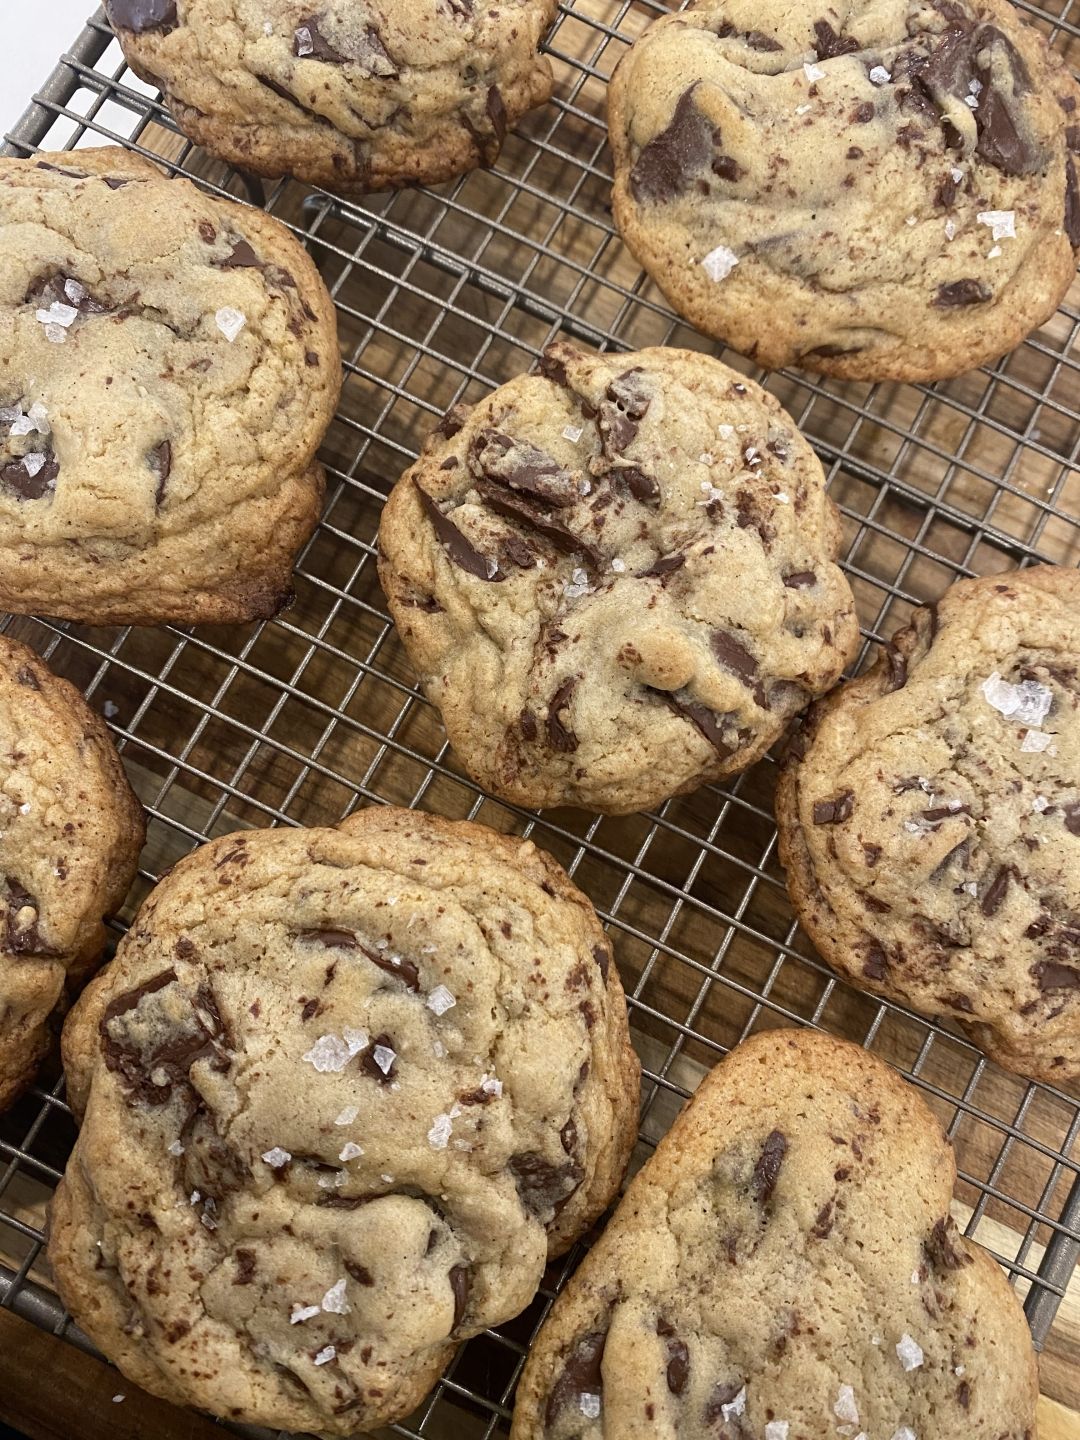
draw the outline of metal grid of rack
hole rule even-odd
[[[648,0],[565,0],[546,44],[558,77],[556,100],[525,118],[494,167],[435,191],[409,190],[347,203],[291,183],[257,183],[213,161],[181,138],[154,93],[127,69],[101,11],[92,17],[7,139],[7,154],[119,142],[219,193],[261,204],[297,231],[317,262],[337,304],[347,384],[323,453],[330,481],[324,519],[298,562],[296,606],[270,623],[234,629],[93,629],[43,620],[7,620],[6,629],[35,646],[105,714],[150,819],[149,843],[123,925],[162,869],[202,840],[244,825],[332,824],[360,804],[395,802],[530,835],[559,859],[596,904],[614,940],[644,1067],[640,1163],[705,1070],[742,1037],[773,1024],[813,1024],[859,1040],[919,1085],[954,1141],[960,1170],[956,1213],[1020,1286],[1037,1346],[1045,1345],[1080,1249],[1080,1099],[1003,1074],[954,1032],[848,988],[823,967],[793,923],[776,854],[771,762],[649,814],[615,819],[559,810],[537,816],[491,800],[459,772],[436,715],[421,696],[390,625],[374,571],[380,503],[438,415],[529,368],[557,332],[601,348],[712,347],[676,320],[622,246],[609,221],[605,81],[630,41],[667,6]],[[1019,350],[991,368],[931,387],[843,385],[788,372],[762,377],[736,355],[725,360],[768,384],[817,448],[845,523],[845,558],[868,648],[955,579],[1039,561],[1080,562],[1080,314],[1073,299]],[[84,1346],[52,1292],[43,1250],[44,1209],[74,1135],[58,1074],[46,1077],[0,1124],[0,1303]],[[464,1346],[425,1406],[394,1433],[414,1437],[507,1435],[514,1383],[530,1339],[577,1256],[551,1267],[539,1297],[521,1318]],[[1019,6],[1076,68],[1080,63],[1080,0]]]

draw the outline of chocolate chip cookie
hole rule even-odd
[[[120,907],[133,879],[145,832],[143,816],[104,724],[72,685],[56,676],[31,649],[0,634],[0,803],[0,882],[3,886],[2,932],[0,936],[0,1111],[6,1108],[29,1083],[49,1045],[49,1021],[65,1001],[67,991],[80,983],[99,960],[107,938],[103,921]]]
[[[825,1036],[784,1030],[748,1040],[712,1072],[632,1184],[604,1233],[557,1301],[531,1352],[519,1385],[511,1440],[819,1440],[828,1436],[900,1440],[1034,1440],[1038,1370],[1020,1304],[993,1259],[958,1233],[948,1211],[957,1168],[950,1147],[929,1107],[884,1064],[855,1046]]]
[[[380,576],[399,632],[464,766],[487,789],[526,806],[574,804],[612,813],[634,812],[744,768],[763,754],[794,714],[838,679],[857,638],[851,591],[834,561],[841,533],[817,457],[773,398],[711,357],[670,348],[601,356],[558,341],[545,352],[541,374],[510,381],[470,411],[451,411],[390,495],[380,530]]]
[[[286,174],[340,191],[369,191],[410,184],[435,184],[496,160],[508,130],[527,110],[548,100],[554,82],[550,63],[537,49],[557,10],[556,0],[329,0],[307,5],[281,0],[255,5],[240,0],[107,0],[106,9],[129,62],[143,78],[160,88],[177,123],[192,139],[235,166],[270,177]]]
[[[771,368],[792,364],[847,379],[915,381],[957,374],[1007,352],[1052,314],[1073,279],[1080,240],[1080,199],[1075,152],[1080,149],[1080,89],[1059,58],[1006,0],[858,0],[839,9],[807,0],[785,5],[748,0],[698,0],[687,9],[654,22],[623,58],[611,80],[609,116],[615,163],[614,214],[626,242],[677,311],[697,327]]]
[[[859,985],[925,1013],[950,1017],[997,1062],[1022,1074],[1057,1083],[1080,1079],[1080,571],[1045,566],[953,585],[938,605],[917,611],[867,674],[820,702],[794,745],[776,797],[781,850],[793,902],[813,942],[831,965]]]
[[[333,306],[310,258],[283,225],[260,211],[208,197],[185,180],[167,180],[153,165],[120,149],[103,148],[0,162],[0,609],[70,618],[88,623],[233,623],[272,615],[290,596],[293,559],[317,521],[324,479],[315,455],[336,404],[341,378]]]
[[[52,1202],[50,1256],[63,1298],[87,1333],[130,1379],[156,1394],[236,1420],[336,1436],[369,1430],[407,1414],[431,1386],[460,1340],[519,1313],[532,1299],[546,1265],[592,1223],[617,1191],[636,1132],[639,1089],[622,991],[610,947],[590,905],[557,864],[532,845],[475,826],[392,809],[363,811],[333,829],[253,831],[224,837],[181,862],[150,896],[110,966],[74,1009],[63,1036],[70,1097],[84,1122],[64,1180]]]

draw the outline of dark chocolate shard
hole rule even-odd
[[[623,465],[614,468],[607,472],[607,478],[615,489],[628,491],[633,498],[644,504],[654,504],[660,499],[661,493],[658,483],[640,467]]]
[[[823,61],[845,54],[859,50],[858,42],[852,37],[839,35],[828,21],[822,19],[814,22],[815,48],[817,59]]]
[[[1031,172],[1038,164],[1038,154],[1021,134],[1007,100],[993,84],[989,69],[982,69],[977,73],[983,88],[979,94],[975,116],[977,131],[976,154],[1006,175],[1016,176]]]
[[[299,58],[308,58],[326,63],[341,64],[349,63],[349,58],[330,43],[322,33],[318,24],[318,17],[308,16],[300,20],[294,33],[293,46],[293,55]]]
[[[985,283],[973,278],[965,278],[939,285],[931,303],[937,308],[957,308],[986,302],[992,298],[992,291]]]
[[[420,987],[419,972],[414,962],[403,957],[361,946],[362,953],[374,965],[385,973],[401,981],[410,992],[418,992]]]
[[[657,1332],[666,1342],[667,1355],[666,1376],[667,1387],[673,1395],[681,1396],[685,1390],[690,1376],[690,1360],[688,1347],[675,1333],[673,1327],[661,1319],[657,1324]]]
[[[486,109],[495,138],[497,148],[501,149],[507,132],[508,124],[508,117],[505,105],[498,87],[492,84],[487,93],[486,102]]]
[[[471,1272],[469,1266],[464,1264],[460,1264],[452,1267],[449,1273],[449,1281],[453,1295],[454,1307],[452,1330],[456,1330],[464,1317],[466,1311],[471,1285]]]
[[[470,449],[470,463],[474,469],[496,483],[501,483],[550,507],[565,508],[574,505],[580,498],[573,476],[550,455],[536,446],[491,428],[486,428],[477,435]]]
[[[1031,967],[1031,972],[1041,992],[1080,988],[1080,970],[1054,961],[1040,961]]]
[[[562,554],[580,555],[594,568],[600,567],[603,561],[600,551],[589,541],[578,535],[548,513],[542,504],[516,492],[485,479],[477,480],[476,488],[487,506],[496,513],[531,529],[547,540]],[[500,574],[497,578],[506,578]]]
[[[961,1245],[959,1232],[950,1215],[935,1222],[929,1235],[923,1242],[923,1251],[927,1262],[931,1268],[941,1273],[958,1270],[972,1263],[972,1257]]]
[[[606,402],[601,405],[599,427],[605,450],[615,454],[622,454],[636,437],[640,420],[647,414],[651,401],[651,390],[644,380],[644,371],[638,366],[613,379],[606,389]]]
[[[765,1139],[761,1152],[754,1166],[753,1175],[751,1184],[754,1195],[760,1205],[765,1206],[773,1194],[781,1166],[788,1148],[786,1138],[781,1131],[774,1129]]]
[[[655,694],[674,712],[691,722],[713,747],[721,758],[726,758],[735,753],[743,739],[742,733],[738,732],[737,741],[734,745],[725,740],[724,725],[733,719],[733,715],[717,713],[700,702],[668,692],[653,689],[651,693]]]
[[[694,178],[709,167],[713,153],[713,125],[694,105],[695,84],[680,95],[669,126],[643,147],[630,173],[629,182],[631,193],[638,203],[668,203],[690,188]]]
[[[759,671],[757,660],[746,646],[734,635],[726,630],[713,630],[710,639],[710,647],[719,664],[734,674],[747,685],[754,689]]]
[[[366,1266],[354,1261],[344,1259],[342,1263],[346,1271],[357,1283],[366,1288],[372,1288],[375,1283],[372,1273]]]
[[[256,1269],[256,1251],[243,1247],[239,1247],[233,1250],[233,1257],[236,1268],[236,1273],[233,1281],[234,1285],[244,1285],[252,1283]]]
[[[54,492],[59,466],[54,454],[50,449],[42,452],[31,452],[26,456],[6,463],[0,467],[0,487],[12,494],[20,501],[31,501],[45,498]]]
[[[297,938],[302,941],[313,943],[327,948],[356,949],[360,945],[354,932],[346,930],[333,928],[309,928],[297,932]]]
[[[785,587],[794,589],[809,588],[817,584],[817,577],[814,571],[800,571],[790,573],[783,578],[783,583]]]
[[[564,1360],[562,1369],[549,1394],[545,1410],[545,1426],[551,1429],[562,1410],[569,1408],[580,1415],[581,1397],[586,1394],[603,1396],[602,1362],[607,1338],[607,1330],[593,1330],[580,1337],[574,1344]]]
[[[560,717],[560,711],[568,711],[578,682],[576,677],[570,677],[559,685],[549,702],[546,728],[548,743],[552,749],[561,753],[574,753],[578,747],[578,738],[569,724],[564,724]]]
[[[112,313],[115,307],[97,300],[86,285],[74,277],[57,272],[51,275],[39,277],[29,288],[26,294],[26,303],[34,303],[42,308],[47,308],[54,304],[60,304],[76,309],[80,314],[95,315]]]
[[[494,560],[490,560],[478,551],[459,528],[444,514],[434,499],[418,483],[414,481],[421,505],[431,521],[437,537],[452,562],[467,573],[487,582],[503,581],[505,577]]]
[[[125,29],[137,34],[155,31],[169,34],[178,24],[176,0],[107,0],[106,8],[109,20],[115,28]]]
[[[1067,237],[1074,248],[1080,248],[1080,186],[1073,157],[1069,154],[1066,158],[1066,182],[1064,212],[1064,229]]]
[[[1080,802],[1065,802],[1062,808],[1064,822],[1067,830],[1074,835],[1080,836]]]
[[[545,1217],[552,1213],[557,1214],[580,1185],[584,1177],[584,1171],[581,1165],[572,1159],[560,1164],[553,1163],[537,1152],[530,1151],[512,1155],[507,1165],[514,1178],[522,1204],[533,1215]]]
[[[229,255],[216,263],[219,268],[262,268],[263,263],[250,244],[246,239],[239,237],[235,242]]]
[[[784,48],[775,38],[757,30],[751,30],[743,34],[742,38],[748,47],[758,52],[771,53],[779,52]]]
[[[635,578],[659,578],[663,579],[679,570],[686,564],[686,554],[677,553],[660,557],[656,560],[646,569],[635,572]]]
[[[165,497],[166,486],[172,467],[172,456],[171,443],[166,439],[149,452],[148,459],[149,468],[158,477],[155,489],[155,508],[160,509]]]
[[[602,979],[606,982],[610,965],[611,955],[609,949],[605,946],[594,946],[592,953],[600,971]]]
[[[983,895],[980,903],[980,907],[984,915],[991,917],[997,913],[1005,899],[1010,882],[1013,877],[1013,866],[1001,866]]]
[[[847,790],[830,799],[815,802],[813,808],[813,820],[815,824],[826,825],[843,823],[853,814],[855,798],[852,790]]]
[[[866,947],[865,957],[861,972],[867,979],[882,980],[886,977],[888,969],[888,960],[885,952],[880,945],[870,942]]]

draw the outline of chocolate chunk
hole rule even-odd
[[[679,570],[685,565],[686,558],[684,554],[678,553],[660,557],[648,568],[634,573],[636,578],[662,578]]]
[[[35,673],[28,667],[23,667],[16,672],[16,682],[23,686],[40,692],[42,688],[40,683]]]
[[[964,278],[956,281],[945,283],[939,286],[931,303],[938,308],[953,308],[986,302],[992,298],[992,291],[984,282],[971,278]]]
[[[578,739],[572,728],[561,721],[559,715],[560,710],[569,709],[578,682],[577,677],[570,677],[559,685],[548,705],[548,714],[546,724],[548,742],[551,748],[561,753],[574,753],[578,747]]]
[[[867,979],[882,980],[886,977],[888,967],[888,961],[884,950],[877,944],[871,943],[866,946],[866,955],[862,968],[862,973]]]
[[[711,1424],[724,1418],[723,1414],[724,1408],[732,1403],[744,1387],[744,1382],[740,1380],[731,1382],[718,1382],[714,1387],[705,1407],[704,1417],[707,1424]]]
[[[345,1270],[357,1283],[366,1288],[374,1287],[374,1278],[368,1268],[356,1262],[346,1259],[343,1263]],[[432,1233],[437,1236],[437,1231]]]
[[[416,993],[420,988],[419,972],[415,963],[402,957],[361,946],[362,953],[373,965],[402,982],[407,990]]]
[[[247,240],[241,237],[235,242],[229,255],[216,263],[219,268],[262,268],[263,263]]]
[[[1052,961],[1040,961],[1031,967],[1031,972],[1042,992],[1054,990],[1066,990],[1080,988],[1080,971],[1075,968]]]
[[[526,495],[507,489],[486,479],[477,480],[476,488],[484,502],[492,511],[531,529],[547,540],[561,553],[581,556],[590,566],[600,567],[603,557],[595,546],[549,514],[541,502],[529,499]],[[500,572],[498,579],[505,578]]]
[[[1080,186],[1074,161],[1071,155],[1066,157],[1066,181],[1064,219],[1064,229],[1067,237],[1074,248],[1080,248]]]
[[[651,392],[642,379],[644,373],[641,367],[635,367],[613,380],[606,389],[606,402],[601,405],[599,427],[605,450],[621,455],[636,437],[639,422],[647,414],[651,401]]]
[[[519,440],[488,427],[473,440],[469,458],[472,467],[493,482],[504,484],[518,492],[540,501],[548,507],[563,508],[573,506],[580,497],[572,475],[549,454],[528,442]]]
[[[165,440],[149,452],[148,459],[149,468],[158,476],[155,491],[155,508],[159,509],[164,501],[167,480],[171,472],[172,464],[171,443]]]
[[[252,1283],[256,1268],[256,1256],[253,1250],[239,1246],[232,1252],[236,1267],[236,1273],[233,1283],[237,1285],[246,1285]]]
[[[959,1384],[956,1393],[956,1397],[959,1404],[963,1409],[968,1410],[970,1403],[970,1384],[965,1380]]]
[[[61,952],[46,944],[40,932],[40,910],[37,899],[9,875],[5,880],[5,890],[4,943],[7,954],[46,957],[56,957]]]
[[[537,1152],[529,1151],[511,1156],[507,1166],[514,1178],[522,1204],[531,1214],[541,1217],[552,1211],[557,1214],[580,1185],[585,1174],[582,1166],[572,1159],[560,1165],[554,1164]]]
[[[524,709],[519,717],[518,724],[523,738],[529,742],[535,742],[538,732],[536,719],[530,710]]]
[[[307,114],[318,124],[328,128],[332,128],[330,122],[323,116],[303,103],[298,97],[283,84],[273,77],[262,72],[252,72],[256,81],[279,97]]]
[[[376,1080],[382,1085],[389,1085],[397,1075],[397,1060],[396,1056],[391,1062],[388,1070],[384,1071],[377,1061],[374,1052],[378,1047],[394,1052],[394,1042],[388,1034],[382,1033],[373,1038],[367,1047],[359,1052],[358,1058],[362,1071]]]
[[[776,39],[760,31],[752,30],[744,34],[742,38],[749,48],[759,52],[773,53],[781,51],[783,47]]]
[[[856,124],[866,124],[873,120],[876,113],[876,108],[873,102],[865,101],[855,106],[850,113],[849,118],[850,122]]]
[[[638,466],[619,466],[607,472],[607,477],[614,488],[628,490],[632,497],[645,504],[653,504],[659,500],[661,492],[658,483]]]
[[[1010,881],[1013,877],[1013,866],[1001,866],[997,872],[988,888],[982,897],[980,907],[984,915],[990,917],[997,913],[1006,896]]]
[[[758,676],[758,663],[747,647],[730,632],[723,630],[714,630],[710,637],[710,647],[720,665],[734,674],[747,685],[754,689]]]
[[[906,657],[892,642],[888,642],[883,648],[883,652],[889,692],[897,690],[905,685],[908,677],[908,667]]]
[[[592,952],[593,956],[597,964],[601,974],[602,979],[606,982],[610,963],[610,953],[606,946],[594,946]]]
[[[815,802],[813,808],[813,822],[820,825],[843,823],[852,815],[854,807],[854,793],[848,789],[832,799]]]
[[[500,539],[500,552],[505,562],[527,569],[535,568],[537,559],[536,553],[530,545],[521,537],[514,535],[508,535]]]
[[[466,1310],[471,1284],[471,1275],[470,1268],[463,1263],[450,1268],[449,1280],[453,1295],[454,1303],[454,1311],[452,1329],[456,1330],[464,1316]]]
[[[720,714],[699,702],[662,691],[653,690],[670,709],[692,723],[709,742],[723,759],[732,755],[743,741],[742,731],[738,733],[738,742],[730,745],[724,737],[724,722],[732,720],[732,714]]]
[[[359,943],[354,932],[345,930],[329,928],[317,928],[302,930],[296,933],[299,940],[318,944],[327,948],[353,949],[358,948]]]
[[[566,389],[570,388],[569,376],[564,362],[555,351],[554,344],[547,347],[540,357],[538,369],[541,375],[555,384]]]
[[[550,1428],[563,1409],[571,1408],[580,1415],[580,1401],[583,1394],[603,1395],[602,1363],[607,1337],[607,1330],[595,1330],[586,1333],[576,1341],[567,1355],[561,1372],[551,1389],[545,1410],[545,1425]]]
[[[752,1189],[759,1204],[765,1206],[772,1196],[781,1166],[788,1148],[786,1138],[779,1130],[774,1129],[767,1137],[753,1170]]]
[[[924,809],[921,813],[922,818],[930,822],[935,823],[960,815],[971,815],[970,806],[964,805],[951,806],[947,805]]]
[[[434,433],[449,439],[456,435],[465,427],[472,407],[458,402],[442,418],[435,428]]]
[[[1039,163],[1037,153],[1019,132],[1016,121],[1006,99],[995,86],[989,67],[981,67],[976,74],[982,85],[975,114],[977,132],[976,153],[987,162],[1007,175],[1015,176],[1031,172]],[[1008,42],[999,32],[995,32],[1007,46]],[[994,27],[984,27],[987,32]]]
[[[102,1050],[107,1067],[120,1077],[121,1082],[134,1098],[153,1106],[166,1103],[177,1086],[187,1085],[190,1070],[195,1061],[213,1059],[226,1068],[228,1061],[220,1049],[225,1030],[213,993],[204,984],[198,991],[188,1020],[184,1022],[169,1018],[164,1027],[164,1037],[155,1043],[118,1039],[113,1033],[114,1022],[138,1006],[146,998],[176,981],[175,971],[169,970],[117,998],[107,1006],[100,1024]]]
[[[449,559],[465,572],[485,581],[503,581],[505,577],[494,561],[490,561],[476,549],[464,534],[441,510],[435,500],[419,484],[414,481],[422,507],[430,519],[438,539],[445,549]]]
[[[713,152],[713,125],[694,105],[695,84],[684,91],[676,104],[673,117],[668,127],[643,147],[630,173],[629,182],[632,195],[638,203],[666,203],[688,190],[696,175],[708,168]]]
[[[109,1003],[102,1017],[101,1025],[103,1029],[111,1021],[137,1007],[143,998],[155,993],[176,981],[177,977],[175,970],[171,969],[158,974],[142,984],[122,994]]]
[[[297,57],[311,59],[327,63],[342,64],[349,63],[349,58],[329,43],[320,31],[316,17],[308,16],[299,21],[294,37],[292,54]],[[301,30],[307,30],[306,44],[301,45]]]
[[[508,117],[504,101],[497,86],[492,85],[487,92],[486,103],[486,108],[495,137],[497,147],[501,149],[507,132],[508,122]]]
[[[54,492],[59,466],[54,453],[50,450],[36,452],[38,457],[44,455],[44,460],[32,473],[26,462],[29,457],[7,462],[0,469],[0,487],[10,492],[20,501],[31,501],[45,498]],[[31,467],[36,462],[30,461]]]
[[[1065,802],[1062,808],[1064,821],[1066,828],[1071,834],[1080,836],[1080,802]]]
[[[667,1340],[667,1351],[666,1380],[669,1391],[679,1397],[684,1393],[689,1379],[690,1365],[689,1351],[687,1345],[675,1335],[673,1328],[666,1321],[657,1321],[657,1333]]]
[[[951,1217],[945,1217],[936,1221],[929,1235],[923,1242],[923,1251],[927,1262],[931,1268],[943,1273],[958,1270],[972,1263],[972,1256],[961,1246],[959,1233],[955,1224]]]
[[[844,54],[856,52],[859,48],[858,43],[853,37],[839,35],[828,21],[822,19],[814,22],[815,48],[818,61],[827,60]]]
[[[158,31],[168,33],[177,27],[178,21],[175,0],[107,0],[106,8],[110,21],[115,27],[128,30],[136,34]]]
[[[570,1117],[560,1131],[560,1144],[567,1155],[573,1156],[577,1147],[577,1128],[573,1117]]]
[[[973,1013],[973,1005],[970,997],[962,992],[949,992],[938,997],[939,1002],[946,1007],[965,1013]]]
[[[75,309],[80,313],[98,315],[112,313],[113,307],[96,299],[85,285],[75,277],[56,272],[49,276],[40,276],[29,288],[26,295],[26,303],[34,303],[45,309],[57,302]],[[67,288],[69,284],[76,288],[77,299],[73,299]]]
[[[813,587],[817,582],[817,577],[814,571],[803,571],[799,572],[793,572],[782,578],[785,587],[796,589]]]

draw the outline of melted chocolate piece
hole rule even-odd
[[[241,237],[237,239],[229,255],[216,263],[219,268],[227,269],[236,268],[262,268],[263,263],[247,240]]]
[[[972,1256],[959,1246],[959,1231],[951,1217],[945,1217],[936,1221],[929,1235],[923,1242],[923,1251],[927,1262],[931,1268],[943,1273],[959,1270],[972,1262]]]
[[[488,427],[477,436],[471,448],[470,461],[475,469],[490,480],[507,486],[550,507],[561,508],[573,506],[580,497],[572,475],[551,456],[534,445]]]
[[[670,125],[643,147],[630,173],[629,182],[632,195],[638,203],[666,203],[688,190],[695,176],[709,167],[713,150],[713,125],[694,105],[695,85],[691,85],[679,98]]]
[[[839,35],[828,21],[822,19],[814,22],[815,46],[818,61],[828,60],[844,54],[856,52],[859,48],[857,41],[852,37]]]
[[[657,1323],[657,1334],[667,1340],[667,1351],[666,1380],[669,1391],[679,1397],[684,1393],[689,1379],[690,1363],[688,1347],[676,1334],[673,1327],[661,1318]]]
[[[758,665],[756,659],[745,645],[729,632],[722,630],[713,630],[710,639],[710,647],[719,664],[734,674],[748,686],[755,689],[758,674]]]
[[[611,957],[608,949],[604,946],[593,947],[592,953],[600,971],[602,979],[606,982],[608,975]]]
[[[644,504],[655,504],[660,498],[660,488],[656,480],[638,466],[620,466],[608,471],[608,478],[614,488],[628,490],[632,497]]]
[[[601,407],[599,426],[605,450],[621,455],[636,437],[639,422],[647,414],[651,401],[651,394],[641,379],[643,372],[640,367],[635,367],[613,380],[606,389],[606,401]]]
[[[870,979],[881,980],[885,978],[888,970],[888,959],[883,949],[878,944],[870,943],[867,947],[862,972],[865,977]]]
[[[775,38],[757,30],[753,30],[744,33],[742,38],[749,48],[759,52],[772,53],[781,51],[783,47]]]
[[[359,1052],[358,1058],[362,1071],[378,1081],[382,1085],[389,1085],[397,1075],[397,1061],[396,1052],[388,1070],[384,1071],[375,1058],[375,1048],[384,1048],[394,1052],[394,1044],[392,1039],[387,1033],[381,1033],[373,1038],[367,1047]]]
[[[42,687],[35,673],[28,667],[23,667],[16,672],[16,681],[25,687],[37,691],[41,691]]]
[[[684,554],[678,553],[658,558],[649,568],[634,573],[636,578],[663,578],[681,569],[685,564],[687,558]]]
[[[167,440],[163,440],[159,445],[149,452],[148,459],[149,468],[158,476],[155,492],[155,508],[160,508],[164,500],[166,485],[172,466],[172,458],[171,443]]]
[[[177,27],[178,21],[175,0],[109,0],[106,7],[110,21],[115,27],[125,29],[137,34],[157,31],[168,33]]]
[[[187,1085],[190,1070],[195,1061],[214,1058],[225,1069],[228,1062],[219,1047],[226,1033],[215,999],[207,987],[200,985],[187,1024],[169,1018],[165,1025],[165,1037],[147,1050],[138,1042],[119,1040],[112,1035],[110,1028],[115,1020],[134,1009],[142,1000],[173,983],[177,978],[174,971],[169,970],[118,997],[107,1006],[100,1023],[102,1052],[108,1068],[118,1074],[131,1095],[146,1104],[154,1106],[167,1103],[175,1087]],[[153,1077],[160,1072],[162,1083],[157,1083]]]
[[[814,571],[792,572],[783,578],[784,587],[796,589],[813,587],[817,582],[817,577]]]
[[[373,1287],[375,1282],[371,1273],[364,1265],[345,1259],[343,1263],[345,1270],[357,1283],[366,1288]]]
[[[762,1150],[754,1167],[751,1188],[759,1204],[765,1207],[773,1193],[780,1169],[788,1147],[786,1137],[778,1130],[774,1129],[766,1138]]]
[[[236,1273],[233,1283],[237,1285],[246,1285],[252,1283],[256,1268],[256,1255],[254,1251],[240,1246],[233,1251],[233,1256],[236,1267]]]
[[[325,63],[342,64],[349,63],[349,58],[329,43],[320,31],[316,16],[309,16],[299,20],[293,43],[293,56],[320,61]],[[310,38],[310,50],[305,49],[302,56],[299,31],[306,28]]]
[[[670,709],[692,723],[709,742],[723,759],[731,755],[738,749],[738,744],[732,745],[725,740],[723,731],[724,721],[734,718],[728,714],[721,715],[700,702],[680,697],[669,692],[653,690]],[[744,739],[739,732],[739,744]]]
[[[1062,808],[1064,821],[1066,828],[1071,834],[1080,836],[1080,802],[1066,802]]]
[[[6,911],[4,918],[4,946],[8,954],[44,957],[54,957],[62,953],[46,944],[40,932],[40,911],[37,899],[9,875],[5,880],[5,890]],[[19,913],[25,910],[33,910],[33,916],[19,922]]]
[[[452,1330],[456,1330],[464,1316],[466,1310],[471,1284],[471,1274],[470,1269],[465,1263],[453,1266],[449,1273],[449,1282],[452,1290],[454,1302],[454,1312],[452,1326]]]
[[[1074,161],[1071,155],[1066,157],[1066,182],[1064,216],[1064,229],[1067,237],[1074,248],[1080,248],[1080,186]]]
[[[508,122],[508,117],[505,105],[500,92],[497,86],[492,85],[487,92],[486,103],[486,110],[491,123],[495,138],[497,148],[501,149],[507,132]]]
[[[572,1159],[561,1165],[554,1164],[538,1153],[529,1151],[513,1155],[507,1165],[514,1178],[522,1204],[531,1213],[539,1217],[552,1210],[557,1215],[584,1179],[583,1167]]]
[[[297,938],[303,941],[315,943],[328,948],[355,949],[359,947],[359,943],[354,932],[340,929],[328,928],[307,929],[297,932]]]
[[[1009,886],[1010,881],[1013,877],[1013,868],[1009,866],[1002,866],[998,870],[991,883],[981,900],[980,907],[984,915],[990,917],[996,914],[1004,900]]]
[[[970,277],[943,284],[939,286],[931,303],[937,308],[956,308],[986,302],[992,298],[992,290],[983,282]]]
[[[58,272],[48,277],[39,277],[27,291],[25,303],[34,303],[45,309],[57,302],[75,309],[82,314],[106,314],[112,312],[113,307],[96,300],[85,285],[73,277]],[[66,286],[70,280],[84,292],[76,301],[67,292]]]
[[[465,572],[485,581],[501,581],[506,579],[494,561],[490,561],[477,550],[463,533],[441,510],[435,500],[419,484],[414,481],[422,507],[430,519],[438,539],[443,546],[450,560]]]
[[[565,364],[553,351],[550,345],[542,354],[539,361],[539,373],[544,377],[560,387],[569,389],[570,385],[568,372]]]
[[[602,556],[596,547],[550,515],[540,504],[519,493],[506,489],[487,480],[477,480],[476,488],[487,506],[496,513],[530,528],[547,540],[561,553],[581,556],[596,569],[602,564]]]
[[[1052,961],[1039,961],[1031,967],[1031,973],[1035,979],[1040,990],[1045,993],[1054,990],[1080,989],[1080,970]]]
[[[815,824],[824,825],[842,823],[849,819],[854,810],[854,793],[848,790],[829,800],[815,802],[813,808],[813,820]]]
[[[1031,172],[1038,164],[1038,154],[1021,134],[1005,96],[994,86],[990,66],[979,67],[976,76],[982,84],[974,114],[978,136],[975,149],[980,157],[1007,175],[1019,175]],[[1023,62],[1007,38],[993,26],[985,26],[976,33],[974,44],[982,40],[985,45],[1000,43],[1006,47],[1014,69],[1017,62],[1022,66]]]
[[[59,466],[54,453],[50,450],[36,453],[44,454],[45,459],[35,473],[31,474],[23,458],[5,463],[0,469],[0,487],[11,493],[20,501],[31,501],[45,498],[54,492]]]
[[[571,677],[560,684],[549,703],[546,727],[548,742],[551,748],[561,753],[574,753],[578,747],[578,738],[572,729],[560,720],[558,711],[569,708],[578,681],[576,677]]]
[[[411,961],[402,957],[393,957],[388,953],[370,949],[361,945],[362,952],[369,961],[379,969],[401,981],[409,991],[418,993],[420,986],[418,967]]]
[[[566,1357],[562,1370],[551,1389],[545,1410],[545,1425],[550,1428],[564,1407],[579,1411],[581,1397],[585,1394],[603,1395],[602,1363],[607,1337],[607,1330],[595,1330],[586,1333],[576,1341]]]

